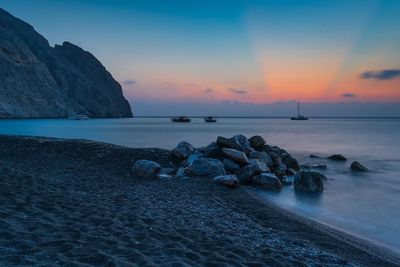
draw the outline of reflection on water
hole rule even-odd
[[[83,138],[134,147],[159,147],[171,149],[180,141],[185,140],[197,146],[207,145],[219,135],[230,136],[239,133],[249,136],[256,134],[266,137],[268,143],[280,146],[299,159],[301,164],[328,164],[328,170],[322,171],[328,178],[324,185],[326,190],[321,194],[313,195],[296,193],[292,187],[286,187],[280,192],[258,192],[264,197],[287,209],[394,248],[400,251],[400,239],[397,238],[400,232],[400,175],[400,120],[394,119],[314,119],[307,121],[292,121],[285,119],[220,119],[214,124],[204,123],[203,119],[195,119],[189,124],[172,123],[167,119],[96,119],[83,121],[65,120],[0,120],[0,133],[45,136],[67,138]],[[335,153],[344,154],[350,161],[343,163],[331,162],[324,159],[311,159],[307,156],[311,153],[323,156]],[[372,169],[370,173],[355,173],[350,171],[349,166],[353,159]]]

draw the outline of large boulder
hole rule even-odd
[[[223,161],[223,165],[225,169],[226,170],[232,173],[236,173],[236,170],[237,172],[240,168],[240,165],[233,161],[234,160],[228,159],[224,159]]]
[[[246,137],[242,135],[235,135],[232,139],[240,148],[240,150],[244,152],[248,155],[251,152],[255,150],[251,147],[250,143]]]
[[[237,179],[236,175],[220,175],[222,176],[217,176],[213,178],[213,181],[218,184],[228,187],[232,188],[237,186],[239,184],[239,180]]]
[[[135,177],[146,178],[156,178],[161,169],[161,166],[157,163],[152,161],[146,160],[139,160],[134,163],[133,168],[133,174]]]
[[[263,147],[266,143],[266,141],[260,136],[256,135],[256,136],[251,137],[249,140],[251,147],[255,149],[256,150],[263,148]]]
[[[261,159],[249,159],[249,165],[253,165],[258,167],[258,168],[264,172],[269,172],[270,170],[268,166],[265,161],[264,161]]]
[[[222,149],[216,142],[213,142],[203,149],[202,150],[204,157],[209,158],[213,158],[222,161],[225,159],[225,154]]]
[[[198,158],[193,160],[193,161],[189,166],[185,168],[185,172],[187,175],[198,176],[213,176],[213,177],[221,175],[226,175],[226,172],[222,163],[222,162],[216,159],[210,158]]]
[[[217,139],[216,143],[219,145],[217,146],[224,147],[239,150],[240,150],[240,147],[234,140],[230,139],[220,136],[218,136]]]
[[[282,184],[280,181],[274,174],[270,173],[261,173],[261,174],[254,176],[253,175],[252,182],[253,185],[269,189],[278,191],[279,190],[282,188]]]
[[[223,151],[226,156],[236,162],[242,165],[246,165],[249,164],[249,161],[245,153],[241,151],[234,149],[227,148],[223,148]]]
[[[181,160],[183,160],[187,158],[194,150],[194,148],[190,143],[186,142],[180,142],[176,147],[176,148],[172,150],[172,154],[177,158]]]
[[[195,159],[203,157],[203,154],[197,151],[192,151],[194,152],[190,154],[185,161],[183,165],[185,167],[186,167],[192,163]]]
[[[262,171],[259,167],[252,165],[248,165],[243,167],[236,172],[236,174],[241,184],[250,184],[252,180],[253,176],[254,176],[263,172]]]
[[[334,154],[330,156],[329,155],[328,159],[338,161],[347,161],[347,157],[346,159],[343,155],[339,154]]]
[[[317,172],[311,171],[300,171],[298,172],[297,172],[294,178],[293,185],[294,183],[294,188],[296,191],[311,192],[322,192],[323,190],[323,179],[327,178],[323,175]]]
[[[350,170],[363,172],[367,172],[369,171],[367,167],[363,166],[363,165],[356,161],[354,161],[354,163],[353,161],[350,167],[352,169]]]

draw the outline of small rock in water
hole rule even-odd
[[[235,187],[239,184],[239,180],[237,179],[236,175],[221,175],[223,176],[218,176],[214,177],[213,181],[218,184],[233,188],[234,187]]]
[[[233,149],[227,148],[223,148],[223,151],[227,157],[240,164],[244,165],[249,164],[249,161],[245,153],[241,151]]]
[[[217,142],[218,146],[223,147],[235,149],[240,150],[240,146],[234,141],[231,139],[226,138],[221,136],[218,136],[217,139],[216,144]]]
[[[262,171],[259,167],[252,165],[248,165],[244,167],[243,167],[236,172],[236,174],[241,184],[250,184],[252,180],[252,177],[256,175],[261,173]]]
[[[185,169],[185,173],[189,175],[200,176],[213,176],[226,175],[226,172],[222,163],[222,162],[216,159],[210,158],[197,158],[187,167]]]
[[[172,150],[172,154],[179,159],[183,160],[187,158],[194,150],[194,147],[190,144],[186,142],[180,142],[175,149]]]
[[[358,162],[356,161],[354,161],[351,165],[351,167],[350,165],[351,170],[355,171],[368,172],[369,170],[369,169]]]
[[[323,182],[322,180],[327,178],[325,176],[317,172],[311,171],[301,171],[297,172],[294,178],[293,184],[296,191],[311,192],[322,192],[323,190]]]
[[[320,158],[320,156],[314,154],[310,154],[310,156],[308,157],[313,158]]]
[[[139,160],[134,163],[133,168],[133,174],[138,177],[145,178],[156,178],[161,169],[161,166],[157,163],[152,161],[146,160]]]
[[[274,174],[270,173],[262,173],[258,175],[257,175],[252,178],[252,184],[258,186],[278,191],[279,190],[282,188],[282,185],[280,181]]]
[[[233,161],[234,160],[228,159],[224,159],[223,162],[224,168],[228,171],[232,173],[234,173],[240,169],[240,165]]]
[[[257,135],[252,137],[248,140],[250,143],[251,147],[255,149],[256,150],[257,150],[263,147],[266,143],[266,141],[260,136]]]
[[[338,161],[347,161],[347,157],[346,159],[343,155],[339,154],[334,154],[330,156],[327,158],[333,160]]]

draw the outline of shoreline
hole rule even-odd
[[[298,214],[294,212],[279,206],[273,202],[260,196],[256,193],[251,195],[258,199],[262,203],[272,209],[275,209],[276,211],[302,223],[325,233],[326,234],[331,236],[358,248],[369,252],[381,257],[387,258],[400,265],[400,252],[395,249],[375,241],[363,237],[335,226],[334,225],[330,225],[324,222]],[[250,189],[244,189],[253,194],[255,190],[252,188]]]
[[[40,259],[55,264],[68,263],[72,258],[74,262],[91,264],[114,261],[117,265],[140,258],[143,262],[158,264],[170,258],[176,263],[186,264],[223,263],[231,257],[236,259],[229,264],[248,265],[252,262],[279,266],[296,265],[303,260],[311,264],[378,266],[395,266],[400,264],[399,255],[369,242],[301,216],[296,215],[257,197],[245,188],[229,189],[213,184],[205,178],[192,178],[181,180],[146,180],[134,178],[130,173],[133,161],[140,159],[155,160],[163,166],[169,166],[168,151],[156,148],[136,149],[87,140],[75,140],[40,137],[7,136],[0,135],[1,199],[4,204],[0,213],[9,215],[0,221],[4,229],[15,227],[10,223],[32,218],[30,228],[23,224],[14,233],[3,230],[0,235],[0,263],[20,265],[24,263],[40,263]],[[57,243],[45,246],[42,251],[29,254],[34,244],[48,238],[45,230],[51,228],[57,233]],[[137,257],[130,258],[119,250],[108,251],[113,247],[133,247]],[[78,243],[92,248],[86,254],[81,251],[76,252]],[[102,247],[95,247],[92,239],[94,235],[100,235]],[[16,250],[4,256],[6,244]],[[205,236],[208,241],[202,246],[195,245]],[[42,216],[52,221],[52,225],[43,224]],[[67,220],[76,227],[72,229],[64,225]],[[92,224],[95,220],[108,231]],[[100,216],[84,215],[87,210]],[[32,212],[33,207],[44,205],[41,209]],[[7,243],[10,236],[15,239],[13,244]],[[49,258],[42,258],[50,250]],[[157,245],[157,254],[151,247]],[[135,242],[144,243],[142,248]],[[94,216],[88,221],[85,216]],[[58,206],[50,206],[54,201]],[[81,228],[89,228],[87,233]],[[189,254],[187,246],[192,246]],[[90,258],[93,254],[98,256]]]
[[[317,219],[310,218],[306,216],[301,215],[291,211],[290,210],[279,206],[271,201],[264,199],[260,198],[260,202],[262,202],[266,205],[270,205],[272,209],[273,207],[283,212],[290,213],[294,217],[298,217],[299,220],[303,219],[305,223],[315,224],[324,229],[328,232],[330,231],[337,235],[343,235],[344,238],[350,239],[357,243],[366,247],[374,248],[386,255],[386,257],[391,257],[400,259],[400,250],[397,250],[394,248],[377,241],[362,236],[352,232],[330,224],[324,222]]]

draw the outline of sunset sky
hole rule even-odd
[[[32,25],[54,45],[67,40],[78,45],[94,54],[122,85],[126,97],[134,103],[177,103],[188,102],[205,103],[236,102],[252,104],[260,104],[298,100],[309,103],[366,102],[400,102],[400,1],[361,0],[277,1],[259,0],[202,1],[104,0],[0,0],[1,7]]]

